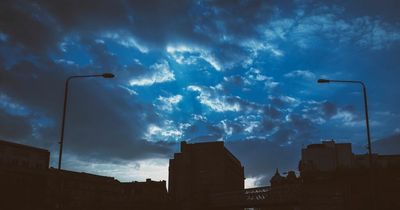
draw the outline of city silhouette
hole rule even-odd
[[[254,188],[244,188],[244,167],[241,163],[230,151],[226,149],[222,141],[197,143],[190,144],[182,141],[180,147],[180,152],[174,154],[169,163],[169,169],[168,192],[166,186],[166,181],[154,181],[149,178],[144,182],[121,182],[112,177],[101,176],[92,174],[59,169],[49,168],[49,154],[47,150],[0,140],[1,162],[1,209],[169,209],[242,209],[246,208],[265,209],[394,209],[400,208],[399,195],[400,155],[383,155],[373,154],[373,180],[370,179],[368,156],[364,154],[358,155],[352,153],[351,143],[336,143],[332,139],[318,144],[312,144],[302,149],[302,157],[299,163],[300,174],[296,175],[295,171],[290,171],[283,176],[277,168],[275,173],[265,186]],[[369,185],[373,181],[372,190]]]

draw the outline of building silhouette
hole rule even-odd
[[[332,140],[328,141],[324,141],[320,144],[309,144],[306,148],[302,149],[300,165],[300,170],[303,176],[306,175],[303,173],[311,173],[314,171],[326,172],[333,171],[340,168],[351,168],[353,165],[353,157],[352,148],[350,143],[336,143]]]
[[[193,209],[204,209],[211,194],[216,193],[229,191],[244,190],[244,169],[239,160],[226,149],[223,142],[210,142],[189,144],[184,141],[181,144],[181,149],[180,153],[175,153],[173,159],[170,159],[169,168],[169,193],[173,202],[176,204],[176,209],[192,210]]]
[[[103,176],[87,173],[49,168],[49,151],[42,149],[0,140],[0,210],[20,210],[24,209],[37,210],[52,210],[56,209],[65,210],[126,210],[131,209],[158,210],[169,209],[169,200],[165,181],[153,181],[147,178],[146,182],[134,182],[122,183],[112,177]]]
[[[335,171],[344,171],[365,169],[369,168],[368,154],[353,154],[351,143],[337,143],[332,140],[328,141],[323,141],[319,144],[311,144],[302,150],[302,155],[299,164],[299,171],[303,177],[314,174],[318,174],[320,175],[324,173],[330,174]],[[386,155],[372,154],[372,160],[373,168],[377,169],[400,168],[400,155]]]
[[[40,209],[42,208],[46,198],[47,172],[49,164],[49,151],[25,145],[0,140],[0,209],[5,209],[9,210],[18,209]]]
[[[47,169],[49,166],[49,158],[50,152],[47,150],[38,148],[16,143],[0,140],[0,165],[4,167],[11,168],[37,169]]]
[[[303,149],[299,166],[300,176],[293,171],[281,174],[277,169],[268,186],[244,189],[244,167],[224,146],[224,142],[187,143],[182,141],[180,151],[170,160],[169,173],[169,192],[167,192],[165,181],[155,181],[148,179],[144,182],[121,182],[112,177],[103,176],[86,173],[48,168],[50,153],[46,150],[0,140],[0,209],[11,210],[29,209],[34,210],[51,210],[55,209],[68,210],[90,210],[94,209],[117,210],[139,209],[144,210],[236,210],[252,207],[256,209],[275,210],[378,210],[400,210],[400,155],[383,155],[373,154],[373,167],[370,171],[367,154],[352,154],[351,143],[336,143],[332,140],[310,145]]]
[[[333,141],[324,141],[320,144],[311,144],[302,150],[302,156],[299,165],[300,177],[302,182],[299,191],[299,198],[304,209],[344,209],[348,210],[359,209],[384,209],[391,210],[400,209],[400,202],[398,198],[400,197],[400,155],[384,155],[372,154],[372,169],[370,168],[367,154],[352,154],[351,143],[336,143]]]
[[[166,181],[154,181],[147,178],[145,182],[136,182],[138,181],[121,183],[123,188],[124,200],[128,201],[126,202],[127,209],[152,209],[156,210],[161,209],[170,209],[169,204],[170,202],[166,187]]]

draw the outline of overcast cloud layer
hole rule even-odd
[[[156,179],[167,179],[167,159],[179,150],[179,142],[225,141],[227,146],[241,161],[245,168],[246,177],[257,185],[265,185],[275,169],[296,170],[302,146],[325,139],[334,139],[340,142],[353,142],[354,152],[365,153],[366,140],[361,89],[356,85],[327,84],[321,85],[315,84],[318,78],[362,80],[367,84],[369,100],[372,135],[373,140],[383,139],[378,145],[379,152],[400,152],[400,148],[391,146],[385,149],[385,140],[395,140],[400,132],[400,84],[398,80],[400,73],[400,17],[397,10],[400,6],[398,1],[253,1],[249,0],[227,1],[130,1],[126,0],[68,1],[40,1],[8,0],[0,2],[0,138],[6,140],[50,149],[52,155],[51,166],[56,165],[65,78],[71,75],[96,74],[111,72],[117,76],[113,79],[92,78],[71,80],[65,139],[65,168],[118,177],[122,180],[142,180],[147,176]]]

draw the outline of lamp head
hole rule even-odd
[[[317,83],[329,83],[330,81],[331,80],[323,79],[318,79]]]
[[[116,76],[114,74],[110,73],[105,73],[101,75],[105,78],[113,78]]]

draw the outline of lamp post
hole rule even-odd
[[[110,73],[102,73],[104,74],[85,75],[79,75],[71,76],[66,79],[64,95],[64,99],[63,110],[62,120],[61,129],[60,140],[59,144],[60,144],[59,156],[58,165],[58,170],[62,169],[61,168],[62,155],[64,138],[64,130],[65,124],[66,110],[68,97],[68,93],[69,81],[72,79],[79,78],[96,77],[111,78],[116,77],[112,74]]]
[[[366,88],[365,84],[361,81],[351,80],[333,80],[323,79],[319,79],[318,78],[317,83],[333,83],[331,82],[338,83],[352,83],[359,84],[362,86],[364,102],[365,120],[367,133],[368,149],[368,158],[370,173],[370,180],[371,200],[373,208],[374,209],[376,209],[376,202],[374,199],[374,191],[373,193],[374,188],[373,181],[374,183],[373,176],[373,171],[372,152],[371,143],[370,132],[369,121],[368,108],[367,95]]]

